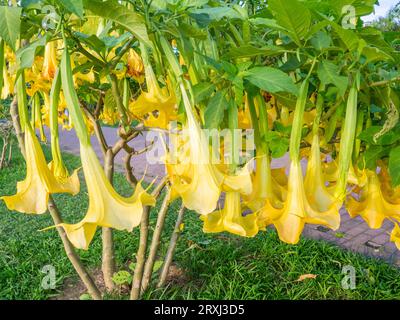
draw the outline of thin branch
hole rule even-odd
[[[117,107],[117,108],[120,113],[122,118],[122,122],[124,125],[128,125],[128,116],[124,106],[122,98],[118,85],[118,80],[116,76],[116,75],[111,73],[110,75],[111,85],[112,94],[113,94]]]
[[[104,281],[108,292],[112,292],[115,287],[114,283],[112,279],[116,269],[115,260],[115,254],[113,240],[113,233],[112,229],[107,227],[102,227],[102,269]],[[104,161],[104,170],[107,178],[113,185],[114,167],[114,162],[115,156],[112,152],[110,147],[106,153]]]
[[[99,123],[94,116],[87,107],[83,104],[81,104],[82,108],[84,109],[85,113],[93,125],[95,134],[101,148],[104,158],[106,155],[107,151],[109,148],[102,130],[100,125]]]
[[[118,64],[121,59],[130,48],[136,39],[133,36],[124,46],[119,52],[117,56],[113,59],[110,65],[110,70],[113,70],[117,64]]]
[[[15,95],[12,102],[10,106],[10,113],[11,115],[14,128],[20,150],[24,158],[26,158],[25,150],[25,146],[24,135],[21,128],[20,124],[20,120],[18,112],[18,107],[17,96]]]
[[[73,246],[70,241],[69,241],[65,231],[62,227],[57,227],[57,230],[62,241],[67,256],[77,273],[80,278],[86,287],[89,293],[94,300],[102,300],[102,296],[100,291],[93,280],[91,276],[83,265]],[[63,223],[61,216],[51,195],[48,203],[48,209],[50,213],[55,225],[58,225]]]
[[[173,233],[171,237],[169,245],[160,274],[159,281],[157,285],[158,288],[164,286],[168,273],[170,266],[172,262],[176,247],[181,231],[180,232],[180,227],[183,221],[185,210],[185,208],[183,204],[182,204],[178,214]]]
[[[132,285],[130,299],[133,300],[137,300],[140,298],[141,288],[147,248],[148,237],[149,221],[150,207],[146,207],[144,210],[141,221],[140,230],[140,234],[139,247],[137,253],[136,260],[136,264],[134,272]],[[158,185],[151,194],[156,198],[157,198],[162,191],[168,181],[166,176]]]
[[[373,87],[385,86],[393,82],[400,81],[400,77],[397,77],[389,80],[385,80],[373,83],[372,83],[368,86]]]
[[[133,173],[133,169],[130,162],[133,155],[133,153],[127,153],[125,158],[124,159],[124,165],[126,178],[129,183],[134,187],[136,186],[138,181],[134,174]]]
[[[168,188],[164,199],[161,207],[158,214],[157,221],[153,235],[148,258],[147,259],[144,270],[142,282],[142,290],[141,288],[142,293],[146,291],[150,283],[151,278],[153,271],[153,269],[156,259],[157,252],[158,250],[165,221],[168,210],[171,192],[171,188]]]

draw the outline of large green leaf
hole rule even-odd
[[[344,76],[340,76],[340,72],[339,67],[335,64],[329,61],[324,60],[326,61],[322,61],[319,65],[318,71],[318,75],[321,81],[321,82],[324,86],[327,85],[332,84],[336,86],[339,90],[339,94],[340,96],[344,96],[348,86],[348,78]]]
[[[15,51],[16,46],[16,42],[19,36],[20,32],[21,22],[20,18],[21,16],[22,8],[16,7],[0,6],[0,36],[7,44],[10,47]]]
[[[350,29],[345,29],[341,27],[341,26],[337,24],[332,22],[331,24],[334,29],[338,35],[349,51],[353,51],[358,49],[360,44],[360,39],[354,31]]]
[[[397,147],[391,150],[389,158],[389,171],[391,178],[393,187],[396,187],[400,185],[400,146]]]
[[[139,14],[129,9],[115,1],[109,0],[104,2],[97,0],[84,0],[85,7],[89,10],[94,14],[110,20],[114,22],[129,31],[134,35],[141,41],[147,45],[151,47],[151,43],[149,40],[147,31],[145,23],[143,17]]]
[[[296,95],[298,94],[298,90],[291,78],[285,73],[277,69],[269,67],[256,67],[245,72],[244,73],[244,78],[259,88],[266,91],[270,93],[284,92],[288,92]]]
[[[78,17],[83,18],[84,14],[83,0],[58,0],[59,3],[68,11],[77,15]]]
[[[228,58],[243,58],[259,56],[259,55],[266,56],[276,56],[281,54],[285,52],[286,51],[282,48],[277,46],[272,45],[259,48],[251,45],[246,45],[244,46],[231,48],[223,57]]]
[[[205,123],[206,128],[211,129],[215,129],[219,128],[219,126],[223,119],[225,108],[226,108],[228,103],[225,97],[225,92],[223,91],[218,91],[210,100],[207,107],[205,111],[204,117]]]
[[[284,32],[290,36],[297,45],[302,46],[301,40],[306,36],[310,28],[311,22],[311,14],[308,8],[298,0],[268,0],[269,7],[276,19],[279,25],[283,27],[286,30],[282,32]]]
[[[242,17],[237,11],[230,7],[226,6],[222,7],[210,7],[198,9],[194,9],[190,10],[190,13],[196,15],[207,15],[211,21],[218,21],[224,18],[233,19],[242,19]]]
[[[44,37],[32,42],[27,46],[18,50],[16,54],[20,69],[30,68],[33,65],[34,59],[38,50],[46,45],[47,39],[46,35]]]
[[[196,104],[198,104],[202,102],[208,98],[212,95],[216,88],[214,84],[209,82],[201,82],[194,86],[193,87],[194,99]]]

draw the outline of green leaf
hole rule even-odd
[[[80,294],[79,300],[84,300],[82,301],[91,300],[93,299],[91,297],[90,294],[86,293],[81,295]]]
[[[213,83],[205,82],[201,82],[203,83],[199,83],[194,86],[193,89],[195,104],[198,104],[202,102],[211,96],[215,90],[215,86]]]
[[[362,132],[358,137],[358,139],[359,139],[366,142],[371,145],[375,145],[384,146],[392,145],[400,140],[400,126],[397,126],[393,129],[386,133],[380,137],[375,141],[374,139],[375,135],[381,131],[382,130],[382,126],[371,126]]]
[[[128,10],[125,6],[121,5],[116,2],[109,0],[104,2],[97,0],[84,0],[85,7],[89,10],[94,14],[114,22],[129,31],[134,35],[141,41],[150,47],[153,47],[148,37],[147,29],[143,17],[137,13],[133,12],[131,8]]]
[[[162,266],[164,262],[163,260],[159,260],[155,261],[153,268],[153,273],[157,272]]]
[[[339,25],[332,22],[331,24],[338,35],[345,45],[349,51],[353,51],[358,49],[360,42],[360,38],[350,29],[345,29],[340,26]]]
[[[290,76],[283,72],[277,69],[269,67],[256,67],[245,72],[244,73],[244,78],[254,85],[261,89],[270,93],[284,92],[288,92],[297,95],[298,91]]]
[[[396,187],[400,185],[400,146],[397,147],[391,150],[389,158],[389,173],[391,177],[393,187]]]
[[[268,0],[269,7],[276,19],[279,25],[285,29],[285,33],[292,38],[297,45],[302,46],[301,40],[306,36],[310,28],[311,22],[311,14],[308,8],[299,1],[297,0]]]
[[[112,278],[113,282],[118,285],[129,284],[131,284],[133,279],[132,275],[128,271],[122,270],[115,273],[114,274]]]
[[[270,131],[265,138],[266,141],[271,151],[271,154],[273,158],[280,158],[284,156],[287,152],[289,148],[289,140],[288,138],[283,136],[279,133],[278,132]]]
[[[225,109],[228,103],[225,97],[225,91],[218,91],[210,100],[204,114],[205,122],[205,127],[209,129],[218,129],[221,122],[222,122],[224,114]]]
[[[95,35],[94,34],[90,35],[91,36],[78,32],[75,33],[75,34],[79,40],[89,46],[90,48],[98,53],[105,49],[106,48],[105,43],[101,40]]]
[[[190,13],[196,15],[208,15],[209,19],[214,21],[218,21],[224,18],[233,19],[242,19],[242,17],[237,11],[232,8],[225,6],[223,7],[210,7],[198,9],[194,9],[190,10]]]
[[[16,42],[19,36],[20,32],[21,25],[21,21],[20,17],[21,17],[22,8],[16,7],[0,6],[0,36],[7,44],[10,47],[15,51],[16,47]]]
[[[47,41],[47,37],[45,36],[31,43],[27,46],[18,50],[16,54],[20,69],[30,68],[32,66],[37,52],[40,48],[45,46]]]
[[[377,163],[377,159],[378,160],[389,155],[390,151],[390,147],[387,147],[372,145],[367,150],[364,155],[365,163],[366,167],[371,170],[376,170]]]
[[[344,76],[340,76],[339,73],[340,73],[339,66],[331,62],[324,60],[326,61],[322,61],[319,65],[318,71],[318,75],[320,79],[322,84],[325,86],[331,84],[335,85],[339,90],[339,94],[340,96],[344,96],[348,86],[348,78]]]
[[[80,18],[82,19],[84,15],[83,1],[81,0],[58,0],[65,9],[70,12],[75,14]]]
[[[332,40],[330,36],[325,32],[321,31],[318,31],[311,40],[311,43],[314,48],[320,51],[324,49],[329,48],[332,42]]]
[[[261,26],[280,31],[285,31],[285,28],[284,28],[278,24],[276,20],[274,19],[263,18],[257,17],[258,18],[253,18],[249,19],[249,21],[252,25],[257,26]]]
[[[281,54],[286,51],[282,48],[277,46],[269,46],[258,48],[254,46],[250,45],[246,45],[244,46],[232,48],[224,55],[224,58],[232,59],[233,58],[243,58],[259,56],[260,55],[274,57],[272,56],[277,56]]]

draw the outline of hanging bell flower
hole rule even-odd
[[[17,193],[12,196],[6,196],[2,197],[6,204],[9,210],[14,210],[22,213],[33,214],[42,214],[46,212],[49,198],[49,194],[60,193],[69,193],[75,196],[79,191],[79,180],[77,171],[68,179],[61,182],[56,179],[54,175],[54,166],[48,167],[41,147],[30,125],[26,125],[25,136],[25,143],[26,163],[27,171],[25,180],[17,183]]]
[[[144,83],[143,82],[145,78],[145,72],[143,62],[141,57],[140,56],[134,49],[130,49],[128,53],[127,64],[127,75],[131,77],[140,83]]]
[[[359,215],[366,221],[370,228],[375,229],[381,228],[384,220],[390,218],[400,221],[400,204],[390,204],[385,198],[383,194],[378,176],[376,172],[368,170],[367,174],[368,178],[368,184],[362,189],[360,201],[355,200],[353,197],[349,197],[346,203],[346,207],[351,217],[355,217]]]
[[[304,228],[305,224],[318,224],[326,226],[334,230],[339,229],[340,219],[336,205],[331,207],[325,211],[321,211],[314,209],[307,198],[304,186],[301,166],[299,162],[292,162],[291,165],[288,186],[288,192],[286,200],[281,208],[276,208],[267,198],[266,205],[260,210],[259,219],[259,223],[260,227],[265,227],[272,223],[276,227],[279,237],[283,241],[290,244],[294,244],[298,243],[301,234]]]
[[[144,210],[144,206],[151,206],[155,205],[155,198],[147,193],[142,187],[139,181],[132,196],[127,198],[120,196],[115,190],[107,178],[101,165],[90,143],[90,138],[85,118],[80,108],[78,98],[74,88],[72,72],[69,55],[67,49],[65,49],[61,63],[61,72],[62,86],[65,97],[73,124],[80,142],[80,150],[81,160],[89,197],[89,205],[88,210],[83,220],[75,224],[61,224],[60,226],[64,228],[71,243],[78,248],[87,249],[91,242],[98,226],[114,228],[118,230],[126,230],[131,231],[140,224],[142,214]]]
[[[253,188],[252,193],[248,196],[244,196],[244,205],[250,209],[254,212],[258,212],[265,204],[267,199],[276,207],[282,206],[281,205],[284,200],[285,194],[284,188],[279,184],[274,177],[274,173],[275,171],[275,176],[281,174],[279,170],[271,170],[270,160],[268,155],[262,154],[256,158],[256,169],[255,174],[253,177]],[[286,174],[284,178],[286,179]]]
[[[336,208],[337,212],[337,218],[340,224],[340,219],[339,210],[342,205],[342,201],[336,198],[329,192],[325,183],[326,181],[322,171],[321,160],[319,137],[318,134],[314,134],[311,150],[311,156],[308,163],[306,176],[304,184],[305,189],[307,198],[311,206],[316,210],[323,212]]]
[[[400,249],[400,228],[398,224],[396,223],[394,223],[394,228],[391,233],[390,236],[390,241],[395,243],[396,246],[399,251]]]
[[[254,214],[243,215],[242,212],[241,196],[239,192],[232,191],[234,192],[227,192],[225,196],[225,203],[224,208],[216,211],[205,216],[200,216],[204,223],[203,228],[204,233],[218,233],[226,231],[227,232],[244,237],[253,237],[258,234],[259,229],[257,223],[257,215],[253,213]]]
[[[136,187],[134,194],[129,198],[125,198],[119,195],[114,189],[106,177],[103,169],[96,155],[91,146],[86,146],[81,144],[80,150],[82,165],[88,192],[89,200],[89,206],[86,214],[81,222],[74,224],[61,224],[67,234],[68,238],[75,247],[87,250],[95,234],[97,227],[108,227],[120,230],[126,230],[130,232],[140,224],[142,214],[145,206],[154,206],[156,201],[154,197],[148,194],[139,181]]]
[[[144,125],[154,126],[165,129],[168,128],[168,123],[176,119],[177,111],[175,95],[170,92],[167,87],[161,88],[160,87],[148,58],[146,48],[141,45],[143,59],[145,66],[145,71],[147,91],[141,93],[141,95],[134,101],[129,104],[129,110],[132,115],[137,118],[144,119]],[[149,122],[145,121],[149,118]]]
[[[42,75],[44,79],[49,80],[55,79],[54,78],[58,63],[57,62],[57,52],[56,41],[52,41],[52,42],[47,43],[45,47],[45,53],[44,58]]]
[[[216,209],[218,200],[221,192],[221,183],[216,176],[214,167],[211,163],[208,142],[206,137],[194,115],[191,104],[187,95],[185,88],[181,84],[182,95],[187,117],[187,121],[183,131],[184,135],[178,138],[178,143],[171,152],[169,152],[166,158],[166,168],[172,184],[172,194],[176,194],[181,197],[184,205],[189,209],[204,215],[211,213]]]

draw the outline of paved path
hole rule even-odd
[[[359,217],[351,219],[344,208],[341,211],[342,222],[339,231],[332,231],[321,226],[311,225],[306,226],[303,234],[307,237],[315,239],[322,239],[338,245],[343,248],[377,258],[383,259],[397,266],[400,266],[400,251],[398,251],[393,243],[389,241],[390,235],[393,225],[390,221],[385,221],[382,228],[378,230],[371,230],[364,221]],[[79,154],[79,145],[78,140],[74,132],[63,131],[60,136],[60,142],[62,150],[75,154]],[[146,155],[140,155],[132,159],[132,166],[137,177],[143,176],[146,168]],[[157,177],[165,176],[165,171],[163,166],[159,164],[157,165],[148,165],[146,177],[146,181],[150,181]],[[104,127],[104,134],[107,141],[111,146],[117,140],[116,129]],[[130,145],[139,150],[143,148],[146,144],[146,139],[144,135],[136,139]],[[116,171],[123,171],[123,155],[116,156]],[[94,148],[100,159],[103,159],[102,153],[98,144],[96,138],[92,137],[92,143]],[[288,157],[277,160],[273,160],[272,167],[282,167],[284,163],[288,163]],[[152,157],[155,158],[162,156],[162,154],[156,155]],[[151,141],[150,137],[147,142]]]

